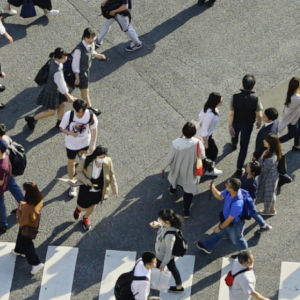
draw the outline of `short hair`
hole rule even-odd
[[[78,111],[79,113],[80,109],[84,109],[82,110],[85,111],[87,107],[87,102],[83,101],[85,100],[78,99],[73,102],[73,107],[77,113]]]
[[[6,134],[7,130],[6,125],[4,123],[0,123],[0,136],[4,136]]]
[[[182,134],[187,138],[191,138],[195,135],[197,131],[195,125],[193,123],[189,122],[188,122],[183,126],[182,130]]]
[[[155,255],[153,252],[144,252],[142,255],[142,260],[144,265],[151,263],[152,263],[153,259],[157,257]]]
[[[95,30],[89,27],[90,28],[86,28],[83,33],[82,39],[87,38],[95,37],[96,35],[96,34]]]
[[[248,263],[251,262],[251,255],[253,255],[251,251],[249,250],[244,250],[240,251],[237,257],[240,264]]]
[[[270,107],[272,108],[267,108],[264,112],[268,119],[273,121],[277,119],[278,117],[278,112],[276,108]]]
[[[261,164],[257,161],[251,161],[253,162],[249,162],[251,173],[254,177],[259,176],[261,173]]]
[[[50,58],[61,59],[66,56],[67,56],[67,53],[63,48],[59,47],[55,49],[53,53],[52,51],[49,55]]]
[[[241,182],[240,179],[236,178],[231,178],[228,180],[231,185],[231,187],[234,191],[238,191],[239,190],[241,186]]]
[[[256,81],[255,77],[253,76],[255,75],[247,74],[246,74],[243,79],[242,81],[244,89],[248,90],[252,90],[254,88]]]

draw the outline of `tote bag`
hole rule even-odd
[[[167,291],[169,285],[169,281],[171,277],[171,272],[167,271],[161,271],[160,269],[156,268],[152,268],[151,273],[151,288],[155,290],[162,291]]]
[[[33,0],[23,0],[23,3],[22,8],[20,14],[21,17],[25,18],[29,18],[34,17],[36,16],[36,12],[34,6]]]

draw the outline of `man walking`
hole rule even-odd
[[[255,85],[256,81],[255,76],[248,74],[243,77],[243,88],[239,94],[234,94],[231,100],[230,105],[228,119],[228,124],[229,132],[231,136],[232,147],[235,151],[240,135],[240,151],[238,157],[237,166],[236,177],[240,178],[244,171],[243,167],[247,153],[249,143],[255,120],[257,120],[256,126],[258,130],[261,126],[262,116],[262,111],[263,107],[258,97],[254,93],[253,89]]]

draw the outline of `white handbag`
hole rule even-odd
[[[169,281],[171,277],[171,272],[169,271],[161,271],[161,270],[157,268],[154,268],[150,271],[152,271],[151,280],[151,288],[155,290],[162,291],[167,291],[167,290],[169,286]]]

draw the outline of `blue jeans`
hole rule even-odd
[[[284,135],[279,138],[280,143],[284,143],[288,141],[293,138],[294,138],[294,146],[298,146],[300,145],[299,141],[300,133],[299,135],[300,123],[300,118],[295,125],[288,124],[288,133]]]
[[[232,242],[237,248],[238,251],[245,250],[243,249],[248,249],[248,245],[243,235],[244,226],[245,222],[243,221],[240,221],[233,223],[233,226],[228,226],[224,229],[217,233],[213,233],[203,244],[207,250],[212,251],[219,245],[222,240],[224,236],[229,235],[230,238]]]
[[[260,227],[264,227],[266,224],[266,223],[260,214],[259,215],[257,211],[250,216],[254,219],[255,219],[255,220],[258,224]]]
[[[22,191],[15,181],[14,177],[10,176],[8,179],[8,189],[11,193],[17,202],[19,203],[19,202],[24,200],[24,196]],[[0,197],[0,226],[7,226],[6,208],[4,199],[4,195],[3,193]]]

